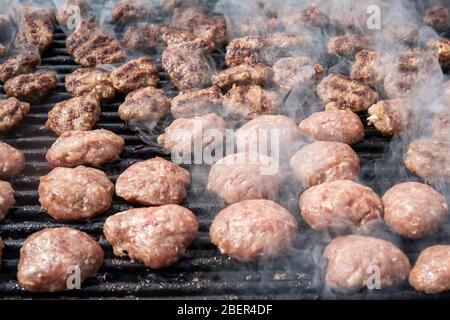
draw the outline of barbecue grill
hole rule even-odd
[[[22,151],[26,155],[27,165],[21,175],[11,180],[15,189],[16,205],[0,225],[0,234],[5,243],[0,274],[0,298],[143,298],[206,299],[319,299],[323,298],[376,299],[450,298],[450,293],[428,296],[416,292],[407,284],[382,290],[368,290],[351,294],[332,292],[325,287],[323,279],[323,262],[319,259],[322,250],[329,240],[328,236],[311,230],[300,220],[301,229],[294,248],[285,256],[272,261],[244,264],[234,261],[220,253],[210,242],[208,231],[213,218],[225,205],[221,200],[205,192],[205,175],[197,179],[195,175],[187,197],[182,205],[192,210],[198,217],[200,226],[199,237],[188,249],[184,258],[171,267],[156,271],[145,268],[142,264],[132,262],[127,258],[118,258],[113,255],[112,250],[102,235],[103,222],[108,215],[133,207],[116,197],[110,212],[88,222],[59,223],[43,212],[39,206],[37,190],[40,176],[47,174],[51,169],[45,161],[45,152],[57,137],[43,126],[54,103],[70,98],[64,88],[64,76],[80,67],[69,57],[65,48],[65,34],[58,27],[55,32],[53,45],[44,53],[38,69],[54,70],[57,74],[58,86],[42,104],[33,105],[30,112],[20,124],[1,139]],[[16,274],[20,247],[28,236],[42,228],[68,226],[88,233],[98,241],[105,251],[105,263],[95,277],[87,280],[82,285],[82,289],[52,294],[33,294],[20,289],[16,278]],[[157,156],[169,158],[168,154],[154,144],[144,142],[140,134],[129,129],[118,116],[117,110],[124,97],[118,95],[113,102],[102,104],[102,116],[96,127],[111,130],[125,139],[126,145],[120,161],[102,167],[114,182],[119,174],[132,163]],[[401,182],[390,177],[414,180],[406,174],[390,171],[399,169],[387,165],[382,167],[389,140],[379,135],[373,127],[366,127],[366,139],[354,146],[361,160],[362,181],[381,194],[393,184]],[[425,241],[407,241],[390,234],[390,238],[414,261],[419,253],[429,242],[450,243],[450,224],[446,224],[433,238]],[[300,219],[298,208],[298,191],[294,188],[295,182],[288,182],[282,188],[281,203]],[[161,72],[161,85],[172,98],[177,93],[165,73]],[[223,65],[224,54],[216,51],[213,55],[219,66]],[[207,166],[184,166],[189,170],[209,172]],[[154,132],[150,140],[155,141],[158,132]],[[163,124],[168,125],[172,119],[164,119]],[[164,125],[156,130],[162,132]],[[362,115],[365,124],[367,115]]]

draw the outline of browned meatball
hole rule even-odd
[[[128,93],[143,87],[152,86],[156,86],[159,81],[158,68],[152,59],[148,57],[142,57],[135,59],[128,62],[119,67],[115,68],[111,73],[111,79],[114,87],[119,91],[124,93]]]
[[[80,18],[84,19],[89,15],[90,7],[88,1],[84,0],[64,0],[61,6],[59,7],[56,18],[60,25],[65,26],[70,25],[68,27],[75,26],[77,22],[76,19]]]
[[[328,53],[332,54],[336,54],[342,56],[352,55],[360,51],[369,47],[374,44],[374,40],[370,37],[357,35],[352,35],[344,35],[332,37],[329,41],[327,47]]]
[[[413,109],[405,99],[398,98],[395,99],[379,101],[368,109],[369,117],[367,118],[369,125],[374,125],[383,135],[390,136],[398,135],[404,133],[409,126],[412,119],[412,114]]]
[[[2,181],[0,179],[0,220],[3,220],[8,212],[13,206],[15,204],[14,191],[12,187],[8,182]],[[1,257],[1,249],[0,251],[0,259]]]
[[[84,95],[92,92],[97,93],[100,99],[107,101],[113,99],[116,91],[112,84],[111,78],[109,73],[101,70],[90,68],[82,68],[76,70],[70,74],[65,77],[65,87],[67,91],[71,96],[75,97]]]
[[[75,167],[81,165],[88,165],[97,167],[109,162],[117,160],[124,147],[124,139],[108,130],[100,129],[89,131],[68,131],[63,133],[53,144],[46,154],[46,159],[51,167]]]
[[[19,173],[24,169],[25,165],[25,158],[23,154],[18,150],[7,144],[0,141],[0,179],[13,177]]]
[[[450,147],[449,142],[433,140],[416,140],[411,142],[408,148],[404,162],[407,169],[412,173],[418,176],[427,182],[435,184],[448,182],[450,179]]]
[[[204,89],[193,89],[181,91],[171,102],[171,112],[175,118],[187,118],[204,115],[214,112],[217,112],[222,105],[222,101],[223,97],[220,88],[216,86]]]
[[[34,15],[25,14],[15,38],[15,42],[14,43],[17,48],[21,48],[28,49],[34,47],[38,49],[42,53],[52,44],[53,40],[53,31],[54,31],[52,18],[44,13],[38,16]]]
[[[91,130],[100,117],[100,107],[99,98],[96,93],[92,93],[57,103],[49,113],[47,122],[46,122],[45,127],[53,131],[60,136],[64,132],[74,130],[82,130],[84,131]]]
[[[326,27],[329,23],[329,19],[320,9],[313,5],[311,5],[301,10],[294,10],[289,12],[281,17],[280,17],[283,22],[283,24],[287,30],[298,30],[301,26],[306,27],[311,27],[322,28]]]
[[[0,99],[0,134],[6,132],[10,130],[17,124],[22,121],[23,117],[28,113],[30,109],[30,104],[26,103],[20,101],[15,98],[10,98],[6,99]]]
[[[388,226],[395,232],[409,239],[420,239],[431,235],[439,229],[440,224],[444,222],[448,217],[448,206],[445,197],[429,186],[421,183],[413,182],[407,182],[396,185],[387,191],[382,198],[385,211],[385,220]]]
[[[191,118],[180,118],[173,121],[171,125],[165,129],[164,134],[158,137],[158,143],[162,145],[165,149],[173,154],[187,155],[195,152],[199,150],[203,151],[208,147],[210,151],[217,146],[222,145],[225,139],[227,126],[225,121],[220,117],[213,113],[207,115]]]
[[[315,140],[322,141],[328,141],[345,143],[351,145],[361,141],[364,137],[364,127],[359,117],[354,113],[348,110],[329,110],[331,111],[316,112],[298,124],[301,132]]]
[[[315,45],[313,37],[309,36],[309,35],[297,32],[276,32],[267,35],[265,39],[266,45],[262,53],[263,60],[267,63],[272,65],[274,63],[282,57],[291,56],[295,56],[302,51],[311,47]]]
[[[39,195],[39,201],[43,209],[51,216],[55,219],[61,221],[68,221],[87,220],[107,211],[112,206],[112,198],[114,194],[114,185],[108,178],[105,173],[99,170],[82,166],[74,168],[65,168],[61,167],[53,169],[47,176],[41,177],[38,191]]]
[[[429,8],[425,13],[423,20],[424,23],[434,28],[438,31],[445,31],[450,28],[450,6],[443,2],[435,5]]]
[[[170,100],[162,89],[158,89],[154,87],[145,87],[132,92],[128,94],[123,104],[120,105],[118,110],[120,118],[124,121],[146,122],[151,121],[157,122],[158,121],[169,112],[170,106]]]
[[[450,245],[436,245],[427,248],[420,253],[415,265],[411,271],[409,277],[409,283],[413,286],[415,290],[429,294],[433,294],[448,291],[450,290]]]
[[[157,157],[152,159],[136,163],[132,165],[121,174],[117,180],[116,185],[116,194],[120,197],[128,201],[135,202],[145,205],[154,205],[177,204],[184,200],[187,194],[186,187],[190,182],[190,175],[188,171],[173,163],[161,158]]]
[[[226,69],[212,76],[212,83],[222,88],[230,88],[235,85],[239,86],[248,85],[258,85],[263,86],[271,80],[273,74],[273,70],[269,67],[259,63],[245,63]]]
[[[351,80],[347,77],[332,73],[322,80],[317,87],[317,93],[319,97],[326,105],[326,110],[335,109],[349,109],[354,112],[365,111],[378,100],[379,96],[377,92],[372,89],[367,85]]]
[[[38,103],[45,97],[54,89],[56,88],[58,83],[55,76],[55,73],[51,71],[38,71],[38,72],[27,74],[23,74],[9,80],[5,83],[4,88],[5,92],[9,95],[18,98],[19,100],[26,101],[32,103]]]
[[[311,187],[302,194],[299,201],[300,210],[303,217],[308,224],[314,229],[319,231],[323,230],[342,231],[351,230],[357,232],[365,232],[374,230],[382,221],[383,213],[383,206],[380,198],[372,189],[349,180],[335,180],[337,181],[327,182]]]
[[[345,143],[318,141],[306,146],[296,152],[290,160],[290,165],[294,174],[305,189],[318,184],[338,180],[357,180],[360,169],[360,165],[358,155]]]
[[[450,40],[448,39],[432,39],[427,42],[427,47],[433,51],[443,69],[446,70],[450,68]]]
[[[147,53],[154,53],[161,47],[160,34],[160,30],[158,25],[152,24],[136,24],[128,27],[123,39],[123,42],[127,48],[138,50]]]
[[[275,91],[266,90],[259,86],[255,85],[250,85],[246,86],[242,86],[234,87],[224,96],[223,105],[228,114],[235,119],[253,119],[259,116],[264,115],[276,114],[279,111],[280,103],[279,97]]]
[[[108,242],[112,245],[115,255],[120,256],[128,256],[134,261],[142,262],[147,267],[154,269],[159,269],[170,266],[178,261],[183,255],[189,245],[197,238],[198,228],[198,223],[195,215],[189,210],[177,205],[163,205],[165,206],[146,208],[134,209],[118,213],[110,217],[105,221],[104,228],[104,233]]]
[[[236,66],[246,62],[247,63],[258,63],[263,62],[262,55],[261,57],[262,51],[267,45],[266,39],[262,37],[251,36],[237,39],[231,40],[226,49],[225,63],[229,66]]]
[[[216,245],[222,253],[242,262],[249,262],[261,259],[269,259],[283,254],[291,247],[298,231],[298,226],[297,222],[291,213],[279,205],[269,200],[246,200],[234,204],[221,211],[215,218],[210,229],[210,235],[212,243]]]
[[[345,290],[357,290],[368,286],[371,277],[378,269],[380,273],[380,287],[384,288],[402,283],[408,276],[411,267],[408,259],[405,254],[390,242],[376,238],[357,235],[350,235],[336,238],[327,246],[323,254],[324,258],[328,260],[328,264],[325,281],[331,288]]]
[[[228,204],[231,204],[245,200],[260,199],[265,199],[274,200],[278,193],[283,176],[279,168],[279,164],[274,159],[259,154],[255,159],[251,159],[249,155],[244,153],[239,153],[224,157],[215,163],[210,169],[207,188],[209,192],[214,192]]]
[[[40,60],[39,55],[35,53],[30,51],[25,52],[15,56],[8,59],[0,65],[0,82],[3,83],[21,74],[27,74],[32,72],[34,67],[39,64]]]
[[[323,66],[306,57],[299,56],[297,57],[293,57],[283,58],[277,61],[273,66],[274,74],[274,82],[282,89],[288,91],[301,84],[313,84],[321,75],[323,71]]]
[[[361,82],[366,84],[373,85],[380,83],[384,79],[385,73],[384,67],[385,67],[384,61],[385,57],[383,53],[372,51],[366,50],[362,50],[355,55],[355,62],[352,66],[350,76],[351,79]]]
[[[160,37],[163,42],[166,46],[183,45],[189,49],[194,50],[200,49],[203,53],[210,53],[214,51],[215,45],[213,41],[204,35],[200,34],[198,35],[193,33],[187,29],[175,27],[170,25],[164,25],[159,28]]]
[[[120,1],[115,4],[112,9],[111,15],[114,22],[119,22],[123,23],[134,20],[147,19],[152,15],[152,11],[151,7],[144,2],[140,1],[130,0],[126,0],[124,1]]]
[[[63,227],[61,228],[52,228],[44,229],[33,234],[26,239],[20,251],[20,258],[18,268],[17,278],[20,284],[25,290],[33,292],[54,292],[70,290],[72,285],[71,278],[78,269],[81,281],[94,276],[103,263],[104,253],[102,249],[95,240],[85,233],[71,228]]]

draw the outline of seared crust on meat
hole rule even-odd
[[[273,66],[274,74],[274,82],[282,89],[288,91],[299,85],[304,84],[309,85],[314,84],[315,81],[319,79],[323,71],[323,66],[306,57],[298,56],[296,57],[289,57],[278,60]]]
[[[36,48],[42,53],[50,46],[53,41],[53,21],[48,17],[40,16],[38,17],[25,14],[24,20],[22,22],[16,35],[15,41],[14,43],[16,47],[25,49]]]
[[[27,74],[19,75],[7,81],[4,86],[4,90],[8,95],[16,97],[20,100],[25,101],[32,103],[38,103],[45,97],[54,89],[57,87],[58,83],[56,79],[55,73],[52,71],[36,71],[38,72]]]
[[[127,93],[138,89],[142,87],[155,86],[158,84],[159,80],[158,68],[154,62],[150,57],[141,57],[130,61],[114,69],[111,73],[111,79],[114,87],[120,92]]]
[[[379,101],[368,109],[369,117],[367,118],[369,125],[373,125],[384,135],[389,136],[393,136],[401,134],[405,132],[409,126],[412,119],[412,109],[409,105],[409,102],[404,99],[397,98],[395,99]]]
[[[204,89],[193,89],[181,91],[171,102],[171,112],[175,118],[189,118],[208,114],[213,112],[217,112],[222,105],[223,97],[220,88],[216,86]]]
[[[342,56],[353,55],[358,52],[364,49],[368,49],[372,45],[374,44],[374,40],[370,37],[357,35],[342,35],[340,36],[335,36],[330,39],[327,45],[328,53],[332,54],[336,54]]]
[[[160,31],[159,26],[154,24],[135,24],[128,27],[123,39],[124,45],[128,48],[138,50],[147,53],[153,53],[157,51],[161,46]]]
[[[141,1],[131,0],[126,0],[124,1],[120,1],[115,4],[112,9],[111,13],[112,21],[116,22],[120,22],[122,23],[134,20],[145,19],[149,18],[153,13],[151,7],[145,3]]]
[[[25,158],[23,154],[18,150],[7,144],[0,141],[0,179],[10,178],[20,173],[24,169],[25,165]]]
[[[239,65],[226,69],[212,76],[212,83],[222,88],[230,88],[234,85],[238,86],[247,85],[251,85],[253,84],[263,86],[270,81],[273,75],[273,70],[269,67],[259,63],[244,63]]]
[[[111,79],[109,73],[98,69],[90,68],[80,68],[65,77],[65,87],[68,93],[74,97],[81,96],[90,93],[97,93],[101,100],[107,101],[113,99],[116,91],[112,84]]]
[[[8,59],[0,65],[0,82],[3,83],[21,74],[26,74],[32,72],[34,67],[39,64],[40,60],[39,55],[30,51],[26,51],[22,53]]]
[[[384,79],[385,73],[383,60],[385,55],[383,53],[366,50],[365,49],[358,52],[355,56],[355,62],[352,66],[350,77],[351,79],[367,84],[374,85],[380,83]]]
[[[13,97],[6,99],[0,99],[0,134],[6,132],[10,130],[17,125],[30,110],[30,106],[28,103],[22,102]]]
[[[248,63],[252,64],[264,62],[261,56],[262,51],[267,45],[266,39],[262,37],[252,36],[247,36],[249,37],[238,38],[231,40],[226,49],[226,53],[225,60],[226,64],[231,67],[239,65],[243,63]]]
[[[438,31],[445,31],[450,28],[450,6],[444,3],[438,3],[427,10],[424,15],[423,22],[428,25],[434,28]]]
[[[448,39],[432,39],[427,42],[427,47],[433,51],[438,59],[439,62],[441,66],[444,70],[446,70],[450,68],[450,40]]]
[[[14,191],[10,183],[3,181],[0,180],[0,220],[3,220],[8,212],[12,207],[15,203],[14,195]],[[3,243],[0,244],[0,259],[1,257],[1,249],[3,249]],[[0,241],[1,242],[1,238]]]

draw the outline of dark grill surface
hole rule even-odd
[[[188,197],[183,205],[194,211],[199,219],[200,229],[199,237],[186,253],[185,257],[172,267],[158,271],[147,270],[143,265],[114,257],[111,248],[102,236],[103,221],[109,215],[132,207],[118,198],[108,213],[90,222],[58,223],[41,211],[38,199],[37,190],[40,176],[51,171],[44,158],[46,150],[57,137],[43,127],[48,113],[55,102],[70,98],[64,89],[64,76],[78,67],[66,53],[63,33],[58,29],[53,46],[44,54],[40,68],[57,71],[59,86],[43,104],[34,105],[24,121],[6,136],[0,139],[22,150],[27,158],[27,166],[24,172],[13,180],[17,204],[0,226],[0,235],[4,240],[5,246],[0,275],[0,296],[4,298],[24,297],[29,298],[117,298],[121,297],[162,298],[210,298],[233,299],[241,298],[264,299],[272,298],[285,299],[354,298],[381,299],[422,298],[426,297],[413,291],[407,284],[395,288],[348,294],[331,293],[323,284],[323,263],[319,258],[323,248],[329,240],[329,236],[311,231],[301,221],[301,230],[295,246],[287,256],[269,262],[249,264],[241,264],[221,255],[210,242],[208,233],[210,224],[214,216],[224,205],[220,200],[205,192],[205,174],[202,179],[195,176]],[[32,294],[20,289],[15,277],[20,247],[26,237],[42,228],[70,226],[88,233],[97,239],[105,251],[105,264],[95,277],[84,282],[81,290],[52,294]],[[166,157],[155,145],[145,144],[138,134],[130,130],[118,117],[117,108],[124,97],[117,97],[113,103],[102,104],[102,117],[97,126],[110,130],[124,137],[126,146],[120,161],[103,168],[114,182],[120,173],[132,163],[158,155]],[[362,180],[381,193],[395,182],[390,177],[395,174],[388,165],[382,172],[383,165],[379,161],[388,143],[386,139],[377,135],[374,129],[367,128],[366,140],[355,146],[362,163]],[[298,191],[288,182],[283,188],[280,202],[298,217]],[[402,241],[397,238],[390,238],[397,244],[415,261],[416,254],[428,243]],[[162,85],[172,97],[176,93],[165,75],[161,73]],[[434,242],[450,243],[445,231],[448,227],[431,240]],[[195,167],[195,171],[209,172],[207,167]],[[438,297],[450,297],[449,293]],[[380,166],[375,177],[374,170]]]

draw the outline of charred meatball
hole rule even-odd
[[[47,176],[41,177],[38,191],[39,195],[39,201],[43,209],[51,216],[55,219],[61,221],[67,221],[88,220],[105,212],[111,207],[114,193],[114,185],[108,178],[105,173],[99,170],[82,166],[74,168],[65,168],[61,167],[53,169]]]
[[[234,204],[221,211],[215,218],[210,229],[210,235],[212,243],[216,245],[222,253],[242,262],[249,262],[261,259],[269,259],[283,254],[291,247],[298,231],[298,226],[297,222],[291,213],[279,205],[269,200],[246,200]]]
[[[432,39],[427,42],[427,47],[433,51],[439,62],[442,68],[442,69],[447,70],[450,68],[450,40],[448,39]]]
[[[159,269],[170,266],[178,261],[184,254],[187,248],[197,237],[198,230],[199,226],[195,215],[189,210],[177,205],[165,205],[160,207],[142,208],[121,212],[109,217],[105,222],[104,227],[104,233],[108,242],[112,245],[115,256],[128,256],[134,261],[142,262],[147,267],[154,269]]]
[[[0,179],[0,220],[3,220],[8,212],[13,206],[15,204],[14,191],[12,187],[8,182],[2,181]],[[1,256],[1,249],[0,251],[0,258]],[[2,248],[1,244],[0,247]]]
[[[402,283],[408,276],[411,267],[407,256],[393,244],[384,240],[371,237],[356,235],[350,235],[336,238],[327,246],[323,254],[324,257],[328,262],[325,279],[328,286],[334,289],[347,290],[357,290],[369,286],[370,282],[370,278],[373,274],[374,270],[379,270],[380,274],[380,287],[384,288]]]
[[[355,55],[355,62],[352,66],[350,76],[351,79],[367,84],[371,85],[375,85],[379,83],[384,79],[385,73],[384,66],[386,65],[383,63],[385,58],[383,53],[372,51],[366,50],[362,50]]]
[[[12,129],[17,124],[22,121],[23,117],[28,113],[30,109],[30,104],[26,103],[20,101],[15,98],[10,98],[6,99],[0,99],[0,134],[8,131]]]
[[[158,157],[138,163],[132,165],[121,174],[117,180],[116,185],[116,194],[120,197],[128,201],[135,202],[145,205],[154,205],[177,204],[181,202],[187,195],[186,187],[190,182],[190,175],[188,171],[169,161]]]
[[[368,49],[374,42],[372,38],[366,36],[354,35],[342,35],[340,36],[336,36],[331,38],[328,43],[327,47],[328,53],[332,54],[336,54],[342,56],[354,55],[356,53],[364,49]]]
[[[0,82],[3,83],[21,74],[27,74],[32,72],[34,67],[39,64],[40,60],[39,55],[30,51],[25,52],[15,56],[8,59],[0,65]]]
[[[413,182],[407,182],[396,185],[387,191],[382,198],[385,211],[385,220],[388,226],[395,232],[408,239],[419,239],[429,236],[438,230],[439,226],[448,218],[448,206],[445,197],[429,186],[421,183]]]
[[[34,73],[28,74],[23,74],[9,80],[5,83],[4,88],[5,92],[9,95],[18,98],[19,100],[26,101],[32,103],[38,103],[45,97],[54,89],[56,88],[58,83],[55,76],[55,73],[51,71],[39,71]]]
[[[261,57],[262,51],[267,45],[266,39],[262,37],[252,36],[247,36],[249,37],[237,38],[231,41],[228,45],[226,49],[226,53],[225,60],[226,64],[231,67],[246,63],[254,64],[263,62],[262,55]]]
[[[354,113],[348,110],[329,110],[331,111],[316,112],[298,124],[301,132],[315,140],[322,141],[328,141],[345,143],[351,145],[361,141],[364,137],[364,127],[359,117]]]
[[[212,83],[222,88],[230,88],[235,85],[239,86],[250,85],[258,85],[263,86],[271,80],[273,74],[273,70],[269,67],[259,63],[244,63],[236,66],[231,67],[216,74],[212,76]]]
[[[35,292],[53,292],[69,290],[70,279],[76,270],[78,270],[82,281],[90,277],[94,276],[103,263],[104,253],[102,249],[95,240],[85,233],[71,228],[64,227],[58,228],[44,229],[33,234],[26,239],[20,251],[20,258],[18,268],[17,278],[21,286],[28,291]]]
[[[0,141],[0,179],[10,178],[18,174],[24,169],[25,165],[25,158],[23,154],[18,150],[7,144]]]
[[[116,91],[112,84],[111,78],[109,73],[98,69],[88,68],[82,68],[76,70],[70,74],[65,77],[65,87],[67,91],[71,96],[75,97],[82,96],[89,93],[95,93],[99,96],[101,100],[107,101],[113,99]]]
[[[124,45],[128,48],[138,50],[147,53],[154,53],[159,50],[161,46],[160,31],[158,25],[152,24],[136,24],[128,27],[123,39]]]
[[[318,141],[306,146],[296,152],[290,160],[290,165],[294,174],[301,184],[305,189],[325,182],[329,182],[337,180],[357,180],[360,169],[360,165],[358,155],[345,143]]]
[[[175,118],[187,118],[204,115],[218,111],[222,104],[223,97],[219,87],[215,86],[205,89],[193,89],[181,91],[171,102],[171,112]]]
[[[124,93],[128,93],[143,87],[152,86],[156,86],[159,81],[158,68],[152,59],[148,57],[141,57],[130,61],[114,69],[111,73],[111,79],[114,87],[119,91]]]
[[[447,31],[450,27],[450,6],[442,2],[435,5],[428,9],[425,13],[423,20],[424,23],[434,28],[438,31]]]
[[[283,58],[277,61],[273,66],[274,74],[274,82],[283,90],[289,91],[298,86],[304,84],[309,85],[314,84],[315,81],[319,79],[323,71],[323,66],[306,57],[299,56],[297,57],[293,57]]]
[[[111,14],[113,22],[118,22],[123,23],[135,20],[145,19],[149,18],[152,14],[152,10],[150,6],[141,1],[131,0],[127,0],[125,1],[119,1],[113,6]]]
[[[17,48],[21,48],[28,49],[33,47],[38,49],[40,53],[44,52],[53,42],[53,33],[54,29],[53,26],[52,15],[46,15],[44,11],[44,13],[38,15],[25,13],[24,18],[20,26],[15,38],[15,43],[14,43]]]
[[[100,117],[100,107],[99,98],[96,93],[91,93],[85,95],[57,103],[49,113],[47,122],[46,122],[45,127],[53,131],[59,135],[67,131],[76,130],[82,130],[84,131],[91,130]]]
[[[367,118],[369,125],[374,125],[384,136],[395,136],[404,133],[412,121],[412,113],[413,109],[405,99],[399,98],[395,99],[379,101],[368,109],[369,117]]]
[[[210,53],[214,51],[215,45],[213,41],[204,35],[200,34],[195,34],[188,30],[187,29],[179,28],[169,25],[162,25],[159,30],[161,39],[166,46],[172,46],[181,45],[191,50],[200,50],[204,53]]]
[[[98,167],[106,163],[117,160],[124,147],[124,139],[110,131],[102,129],[89,131],[68,131],[62,134],[53,144],[46,154],[46,159],[51,167],[75,167],[81,165],[86,165]]]

